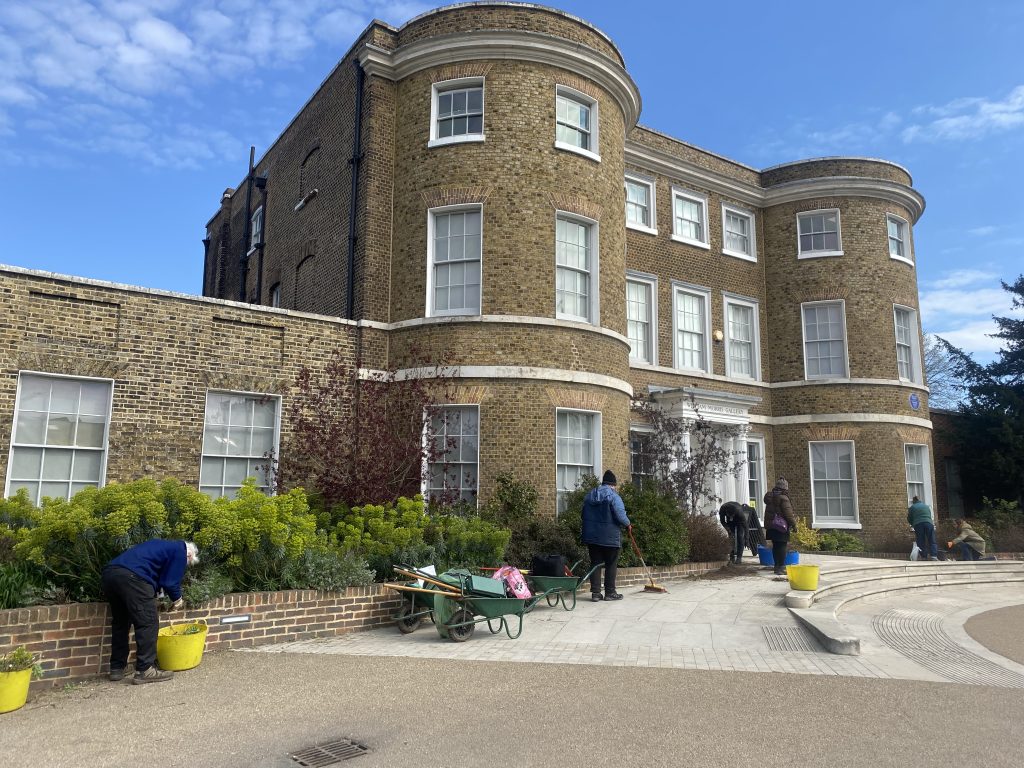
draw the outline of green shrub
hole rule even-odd
[[[190,569],[187,573],[182,585],[182,595],[187,606],[191,608],[200,606],[223,595],[234,591],[234,585],[232,579],[221,571],[214,565],[202,561],[196,569]]]
[[[510,530],[501,528],[477,516],[439,515],[431,518],[427,536],[435,542],[434,546],[439,558],[437,567],[445,570],[458,567],[498,566],[504,557],[512,535]]]
[[[721,525],[717,517],[700,514],[688,514],[685,519],[685,524],[689,539],[690,557],[693,562],[713,562],[726,560],[731,550],[731,543],[727,534]]]
[[[800,551],[818,551],[821,549],[820,536],[820,532],[812,528],[806,518],[798,518],[796,530],[790,537],[790,543],[792,547]]]
[[[426,540],[426,533],[430,520],[425,511],[422,496],[417,496],[410,498],[402,497],[392,504],[357,506],[343,512],[333,531],[339,546],[344,551],[349,551],[364,557],[378,580],[385,580],[392,577],[394,564],[405,564],[417,567],[434,563],[437,559],[437,548]]]
[[[30,652],[23,646],[19,647],[3,655],[0,655],[0,673],[5,673],[31,670],[31,677],[34,679],[41,678],[43,674],[43,670],[38,663],[39,659],[38,655]]]
[[[283,573],[284,586],[291,589],[314,589],[322,591],[342,591],[351,586],[363,586],[373,583],[374,575],[368,568],[366,562],[351,552],[342,552],[327,548],[313,548],[306,551],[289,562]]]
[[[975,522],[980,521],[991,529],[996,530],[1024,525],[1024,511],[1017,502],[1003,499],[990,499],[984,496],[982,500],[983,506],[976,514]]]
[[[827,530],[818,532],[819,551],[838,552],[861,552],[865,551],[864,543],[855,535],[845,531],[839,530]]]
[[[654,488],[641,489],[626,483],[620,490],[633,530],[634,537],[647,565],[670,566],[685,562],[689,553],[689,537],[684,521],[684,516],[673,496],[660,493]],[[623,550],[619,561],[622,566],[639,566],[640,562],[633,550],[627,534],[623,532]]]
[[[29,605],[36,601],[37,597],[46,586],[45,576],[39,567],[27,562],[6,562],[0,564],[0,610],[16,608]]]
[[[579,511],[582,505],[582,490],[570,495],[568,509],[556,519],[553,515],[545,515],[538,513],[536,489],[528,483],[517,480],[509,474],[498,475],[495,493],[480,514],[483,519],[512,532],[505,553],[504,560],[522,568],[528,567],[533,556],[540,554],[562,554],[571,563],[586,559],[586,549],[579,543]]]

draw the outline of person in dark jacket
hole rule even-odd
[[[917,545],[920,550],[920,559],[937,560],[937,543],[935,533],[934,520],[931,508],[914,495],[907,513],[907,522],[914,529]]]
[[[767,539],[771,541],[773,546],[774,575],[785,575],[785,560],[788,549],[788,542],[791,534],[796,528],[796,520],[788,494],[789,487],[788,482],[784,477],[780,477],[772,490],[764,496],[765,510],[764,525]]]
[[[722,526],[729,532],[732,548],[729,558],[729,563],[741,564],[743,552],[746,545],[747,532],[749,521],[749,515],[753,513],[753,509],[747,505],[742,505],[734,500],[723,504],[719,511],[719,516]]]
[[[600,567],[591,574],[592,601],[622,599],[622,594],[617,592],[615,584],[618,560],[621,547],[621,528],[632,529],[623,502],[616,490],[617,480],[613,472],[609,470],[603,474],[602,484],[587,494],[583,506],[581,540],[588,548],[592,567],[600,563],[604,568],[604,596],[601,591]]]
[[[116,681],[124,679],[129,653],[129,628],[134,626],[136,649],[135,673],[131,682],[138,684],[168,680],[173,676],[173,672],[158,669],[155,665],[159,623],[156,596],[161,589],[172,602],[175,610],[185,605],[181,593],[181,583],[187,567],[198,563],[198,552],[195,543],[178,540],[155,539],[135,545],[110,561],[102,571],[102,586],[111,608],[112,624],[111,634],[110,679]]]

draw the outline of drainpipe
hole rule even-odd
[[[246,200],[245,205],[246,215],[243,241],[242,246],[242,255],[240,259],[240,274],[239,301],[245,302],[247,298],[248,253],[251,236],[251,202],[253,183],[253,175],[255,147],[251,145],[248,172],[246,180]]]
[[[356,221],[357,199],[360,166],[363,156],[361,149],[362,104],[365,73],[358,60],[354,60],[356,73],[355,117],[353,143],[353,154],[349,162],[351,166],[351,183],[349,213],[348,249],[347,258],[347,278],[346,317],[350,320],[354,319],[354,293],[355,283],[354,276],[356,237]]]
[[[256,188],[260,190],[261,194],[261,206],[263,211],[262,224],[259,240],[256,245],[258,253],[257,278],[256,287],[256,304],[262,304],[263,267],[264,263],[264,256],[265,236],[268,218],[267,213],[267,177],[265,172],[263,175],[256,177],[254,181]]]
[[[209,256],[209,248],[211,241],[209,237],[202,239],[204,247],[204,265],[203,278],[202,295],[207,296],[208,278],[208,272],[212,272],[212,265],[208,264]]]

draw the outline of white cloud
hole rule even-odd
[[[1004,99],[993,101],[984,98],[972,97],[956,99],[944,105],[919,107],[915,111],[916,115],[935,118],[907,126],[901,134],[903,141],[908,143],[916,141],[969,140],[978,139],[993,133],[1003,132],[1024,126],[1024,84],[1014,88]]]
[[[1001,341],[990,336],[997,331],[995,323],[991,320],[979,320],[954,328],[946,326],[946,330],[933,329],[929,332],[941,337],[953,345],[966,352],[983,357],[992,357],[998,352],[1001,346]]]
[[[990,235],[997,231],[997,227],[990,225],[986,225],[977,227],[967,230],[969,234],[976,236],[983,237]]]
[[[990,359],[1000,349],[1000,340],[989,337],[998,330],[992,316],[1024,317],[1024,309],[1013,308],[1011,295],[1000,286],[998,274],[984,270],[967,269],[953,271],[936,280],[931,281],[920,291],[920,304],[922,324],[926,332],[940,336],[965,351]]]
[[[990,285],[995,285],[999,278],[998,273],[974,269],[965,269],[948,272],[943,278],[928,281],[927,288],[938,290],[960,288],[981,283],[986,283]]]

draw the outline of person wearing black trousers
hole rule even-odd
[[[766,538],[772,542],[773,549],[774,575],[786,575],[785,562],[790,536],[796,529],[796,520],[789,497],[789,489],[788,482],[784,477],[780,477],[772,490],[764,496],[765,510],[764,526],[766,533]]]
[[[732,549],[729,558],[729,562],[738,565],[742,563],[743,551],[746,545],[748,522],[748,515],[754,511],[748,506],[735,501],[724,502],[719,511],[719,516],[722,526],[729,532]]]
[[[592,566],[601,563],[604,567],[604,594],[602,594],[600,567],[591,573],[592,598],[593,602],[620,600],[623,595],[616,590],[617,563],[621,547],[621,528],[632,529],[623,502],[616,490],[617,480],[613,472],[609,470],[603,474],[602,484],[588,493],[584,500],[582,519],[581,542],[588,546]]]

